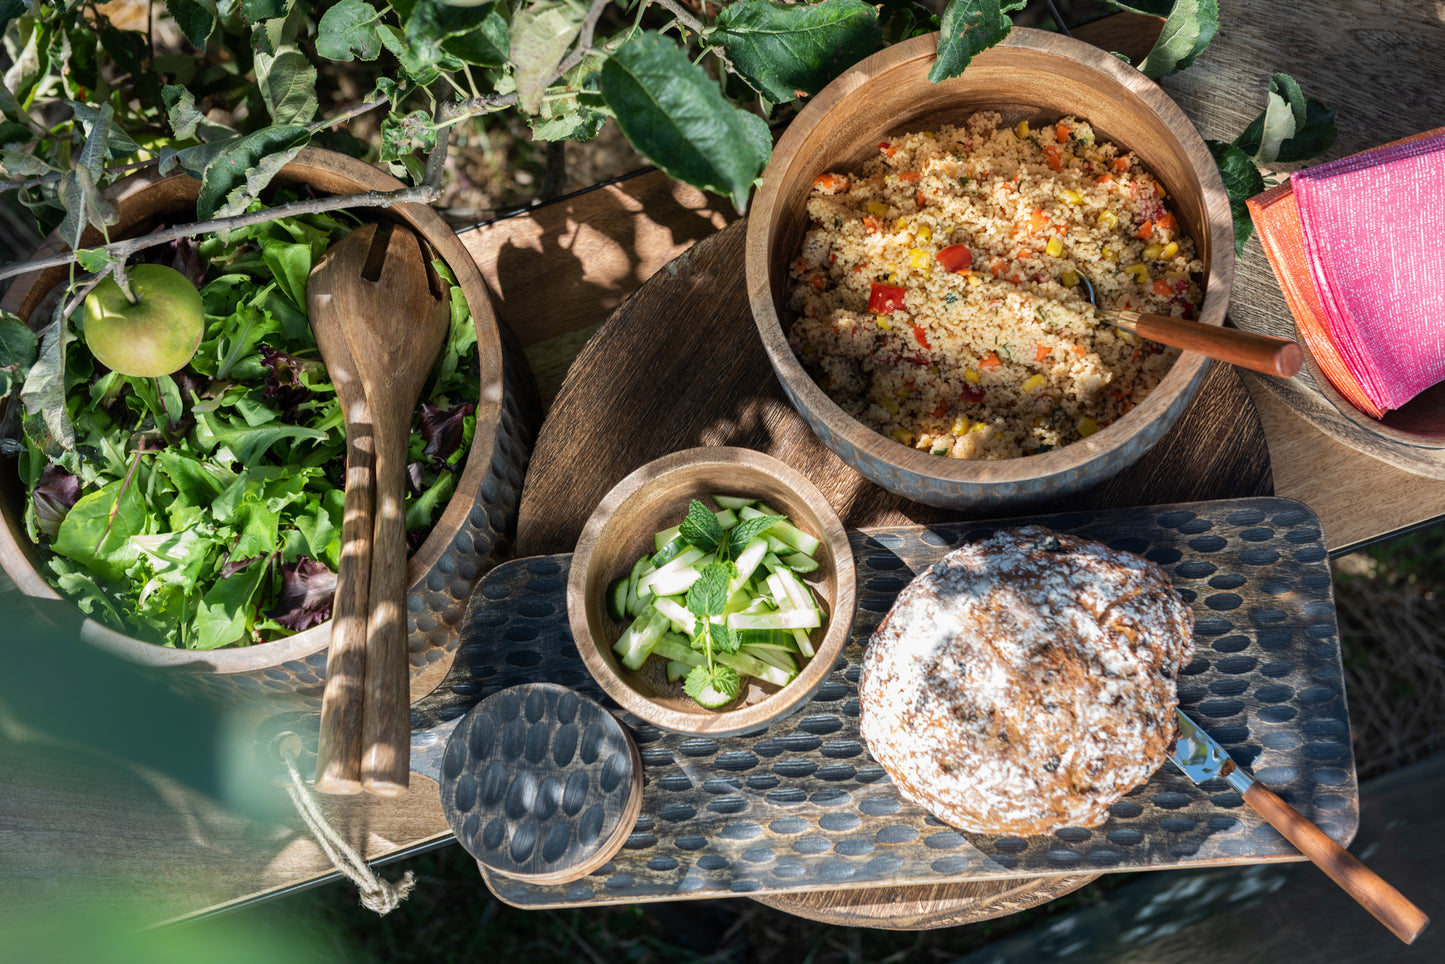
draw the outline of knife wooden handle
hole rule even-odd
[[[1253,783],[1243,794],[1243,801],[1248,804],[1358,902],[1405,943],[1412,943],[1429,923],[1428,917],[1393,887],[1364,865],[1316,826],[1274,793],[1259,783]]]

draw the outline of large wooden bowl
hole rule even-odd
[[[459,624],[473,584],[510,548],[525,465],[541,414],[526,361],[497,322],[482,277],[473,259],[441,217],[426,205],[410,204],[374,210],[374,215],[410,224],[451,268],[464,291],[477,332],[480,388],[474,440],[453,496],[428,538],[409,560],[407,597],[412,700],[429,693],[445,674],[456,646]],[[89,641],[134,661],[169,672],[182,686],[237,700],[298,709],[317,709],[324,681],[330,621],[282,640],[251,646],[200,652],[162,647],[87,620],[82,633]],[[131,237],[180,220],[193,220],[199,182],[182,173],[162,178],[153,169],[117,183],[107,194],[118,205],[120,220],[111,230],[111,238]],[[44,551],[29,541],[23,522],[24,489],[12,458],[0,465],[0,564],[22,592],[37,598],[59,598],[38,570]],[[308,185],[320,195],[399,190],[401,182],[356,158],[308,147],[278,174],[276,184]],[[29,321],[67,271],[59,268],[18,278],[0,305]],[[59,240],[51,237],[36,255],[64,250]],[[93,230],[82,244],[102,243]]]
[[[713,446],[677,452],[644,465],[620,481],[604,498],[587,522],[572,558],[567,590],[569,625],[582,660],[603,690],[625,710],[660,727],[677,732],[723,736],[760,728],[795,710],[811,696],[835,666],[849,637],[855,609],[855,572],[850,543],[841,522],[825,498],[807,478],[775,458],[747,448]],[[605,593],[614,580],[628,573],[637,559],[653,550],[653,533],[680,523],[694,497],[708,505],[713,493],[761,499],[788,516],[800,528],[819,539],[818,569],[804,577],[822,602],[827,619],[813,634],[814,656],[791,683],[782,688],[750,680],[741,699],[720,711],[703,708],[660,674],[650,672],[654,659],[638,673],[621,666],[611,647],[623,630],[606,612]]]
[[[828,447],[868,478],[891,491],[927,504],[951,508],[1013,506],[1079,490],[1107,478],[1139,458],[1175,424],[1199,387],[1209,362],[1205,356],[1185,352],[1147,399],[1122,418],[1093,435],[1050,452],[1002,461],[970,461],[932,456],[877,433],[842,411],[807,374],[786,343],[788,264],[797,257],[807,225],[806,200],[815,177],[828,171],[855,172],[889,135],[962,121],[977,110],[1000,111],[1006,126],[1028,119],[1033,127],[1069,114],[1088,121],[1099,137],[1136,152],[1167,189],[1180,222],[1194,240],[1206,269],[1200,322],[1223,324],[1234,270],[1232,219],[1223,183],[1205,143],[1184,114],[1157,85],[1109,53],[1085,43],[1048,32],[1016,28],[1003,43],[978,55],[960,77],[935,85],[926,78],[936,59],[937,34],[916,37],[869,57],[830,84],[801,111],[777,144],[748,218],[746,264],[750,303],[764,346],[789,399]]]

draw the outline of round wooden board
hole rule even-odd
[[[635,468],[672,451],[703,445],[734,445],[758,449],[784,461],[812,480],[832,504],[847,528],[940,522],[970,516],[908,501],[869,482],[827,449],[788,403],[764,353],[750,310],[742,270],[746,221],[741,220],[696,245],[651,278],[614,313],[574,361],[539,435],[523,488],[516,545],[517,556],[571,552],[591,512],[610,489]],[[1215,364],[1183,418],[1144,459],[1105,484],[1065,500],[1024,507],[1014,514],[1064,507],[1119,507],[1273,494],[1264,434],[1248,395],[1231,369]],[[845,925],[920,929],[969,923],[1021,910],[1077,889],[1094,876],[1066,876],[769,896],[766,904],[812,919]]]

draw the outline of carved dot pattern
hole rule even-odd
[[[460,843],[489,871],[531,881],[561,883],[584,875],[606,862],[627,839],[636,819],[641,795],[641,764],[630,736],[615,718],[594,701],[556,683],[534,683],[506,689],[477,704],[459,721],[445,745],[439,781],[443,810]],[[590,748],[589,762],[572,754],[580,731],[582,744]]]
[[[851,533],[860,589],[851,641],[837,667],[800,711],[755,733],[718,739],[666,732],[630,720],[642,752],[644,830],[600,869],[567,885],[540,884],[493,876],[489,882],[505,901],[527,907],[825,889],[839,884],[922,883],[1066,871],[1129,870],[1288,859],[1295,853],[1220,780],[1197,787],[1170,764],[1113,806],[1104,825],[1033,838],[1007,838],[958,832],[903,798],[858,738],[856,685],[862,648],[903,584],[951,550],[1008,525],[1037,523],[1109,544],[1124,544],[1161,565],[1181,591],[1189,592],[1197,623],[1197,657],[1180,680],[1181,705],[1232,754],[1309,818],[1324,821],[1338,840],[1353,834],[1358,818],[1358,796],[1324,544],[1314,513],[1290,499],[1257,498],[1123,511],[1071,512],[1000,522],[869,529]],[[564,587],[569,556],[559,555],[506,562],[486,577],[474,596],[451,676],[414,710],[419,731],[452,727],[455,707],[538,677],[563,683],[611,707],[581,663],[567,627]],[[425,747],[413,739],[413,768],[423,773],[447,771],[437,739]],[[477,770],[475,795],[480,802],[490,790],[486,774]],[[558,813],[569,812],[571,786],[565,782]],[[586,740],[579,732],[572,767],[583,757]],[[529,666],[510,657],[529,653]]]

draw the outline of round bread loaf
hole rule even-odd
[[[863,659],[859,686],[861,731],[869,749],[905,796],[950,825],[974,832],[1015,835],[1044,834],[1063,827],[1092,827],[1106,820],[1110,806],[1164,763],[1175,733],[1176,674],[1193,656],[1193,614],[1158,566],[1129,552],[1029,525],[958,549],[912,580],[874,632]]]

